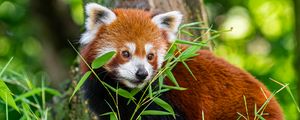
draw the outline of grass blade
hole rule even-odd
[[[0,78],[4,72],[7,68],[9,64],[10,64],[13,59],[13,57],[11,58],[10,59],[2,69],[0,73]]]
[[[72,94],[69,100],[73,99],[72,98],[79,89],[88,78],[90,76],[91,72],[92,71],[89,71],[85,73],[76,86],[75,89]]]
[[[0,80],[0,96],[3,101],[13,108],[19,112],[19,110],[16,104],[14,99],[13,99],[11,91],[9,89],[3,80]]]

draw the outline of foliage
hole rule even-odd
[[[0,114],[0,118],[13,119],[47,119],[48,117],[48,113],[50,109],[50,107],[46,107],[47,100],[49,100],[53,96],[59,96],[61,95],[57,90],[46,87],[44,83],[44,75],[42,75],[41,79],[39,79],[33,80],[33,78],[29,78],[26,74],[21,74],[7,69],[7,67],[10,63],[13,60],[11,59],[6,65],[5,67],[1,69],[0,80],[0,96],[2,99],[0,106],[1,111],[6,111],[6,115]],[[15,112],[16,111],[13,110],[15,110],[20,114],[11,114]],[[12,91],[10,90],[8,86],[14,90]],[[6,105],[5,109],[3,110],[4,105]],[[11,108],[6,106],[9,105],[11,106]]]

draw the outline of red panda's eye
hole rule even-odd
[[[154,54],[152,53],[151,53],[147,55],[147,59],[150,60],[152,60],[154,58]]]
[[[122,51],[122,56],[126,58],[129,58],[130,56],[130,55],[129,51]]]

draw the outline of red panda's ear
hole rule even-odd
[[[116,16],[114,12],[107,8],[96,3],[88,3],[85,7],[85,9],[87,17],[85,25],[86,29],[86,31],[83,35],[80,41],[80,43],[85,44],[89,43],[93,38],[91,37],[95,36],[90,34],[96,34],[97,31],[101,26],[107,24],[105,25],[112,23],[115,19],[116,21]]]
[[[152,18],[152,22],[154,22],[159,28],[164,30],[167,31],[168,35],[169,42],[174,42],[176,38],[176,34],[178,30],[178,28],[182,20],[182,14],[178,11],[170,11],[172,12],[162,13],[164,14],[159,14],[155,16]]]

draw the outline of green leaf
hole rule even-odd
[[[292,98],[293,101],[296,107],[298,112],[300,112],[300,109],[296,100],[292,93],[291,89],[287,86],[287,88],[286,88],[288,92]]]
[[[255,115],[261,120],[265,120],[261,115],[257,114]]]
[[[183,64],[192,76],[196,81],[197,79],[189,67],[186,63],[187,62],[182,61]]]
[[[179,86],[179,84],[178,84],[176,79],[170,69],[167,69],[165,72],[165,73],[170,80],[177,86]]]
[[[33,89],[19,96],[15,99],[15,101],[19,101],[20,100],[34,95],[37,94],[41,93],[43,91],[42,88],[37,88]],[[49,88],[44,88],[44,89],[46,92],[56,96],[61,96],[61,94],[56,90]]]
[[[18,101],[25,98],[32,96],[41,92],[42,92],[42,89],[40,88],[35,88],[37,89],[33,89],[19,96],[14,100],[17,101]]]
[[[10,59],[2,69],[0,73],[0,78],[4,72],[7,68],[9,64],[10,64],[13,59],[13,57],[11,58]]]
[[[197,52],[200,50],[201,46],[192,46],[188,48],[183,52],[182,53],[179,57],[178,57],[180,61],[183,61],[187,59],[198,55]]]
[[[89,71],[85,73],[76,86],[75,89],[72,94],[69,100],[73,99],[72,98],[75,94],[80,88],[86,80],[87,80],[91,73],[91,71]]]
[[[118,120],[116,114],[113,112],[111,112],[110,115],[110,120]]]
[[[176,44],[173,43],[169,49],[166,55],[165,56],[165,60],[169,59],[170,58],[174,55],[174,51],[175,52],[177,48]]]
[[[13,99],[11,91],[9,89],[3,80],[0,80],[0,96],[2,100],[10,106],[12,107],[19,112],[19,110],[16,104],[14,99]]]
[[[134,96],[140,91],[141,91],[141,88],[133,88],[135,89],[131,90],[130,94]]]
[[[48,88],[44,88],[44,89],[46,92],[51,94],[55,96],[62,96],[62,94],[58,91],[54,89]]]
[[[134,89],[130,91],[130,93],[133,97],[134,96],[142,89],[140,88],[134,88]],[[129,99],[127,103],[127,105],[129,105],[131,101],[131,99]]]
[[[163,85],[163,88],[171,89],[176,90],[187,90],[187,88],[180,87],[176,86],[173,86]]]
[[[153,101],[158,105],[163,108],[167,111],[173,114],[175,118],[175,114],[173,108],[172,109],[171,105],[168,104],[168,103],[161,99],[157,97],[156,98],[155,97]]]
[[[108,62],[116,53],[115,51],[111,51],[111,52],[106,53],[99,57],[94,60],[91,65],[93,69],[98,69],[99,68]]]
[[[166,76],[162,75],[160,76],[159,76],[158,80],[159,90],[160,92],[163,85],[164,77]]]
[[[202,24],[204,22],[191,22],[193,23],[189,23],[181,25],[179,28],[180,29],[187,27],[198,25]]]
[[[144,111],[143,111],[141,115],[173,115],[173,114],[168,112],[156,110],[146,110]]]
[[[149,92],[149,97],[152,98],[153,98],[153,96],[152,85],[149,85],[148,94]]]
[[[184,44],[190,45],[201,46],[205,46],[207,45],[200,42],[192,42],[190,41],[177,39],[175,42],[175,43]]]
[[[181,30],[180,33],[182,33],[191,37],[194,36],[193,34],[185,30]]]
[[[114,112],[107,112],[105,113],[104,113],[98,116],[101,116],[99,117],[109,115],[113,113]]]
[[[127,98],[134,100],[135,100],[135,99],[131,93],[121,88],[119,88],[117,93],[121,96]]]

